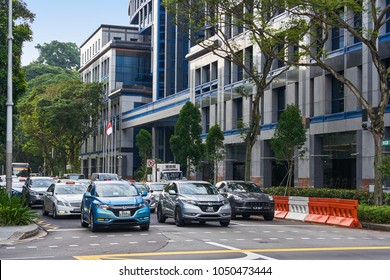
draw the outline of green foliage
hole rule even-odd
[[[287,105],[286,109],[281,114],[276,127],[274,135],[271,140],[271,147],[274,152],[276,157],[279,161],[283,161],[287,162],[287,168],[288,176],[287,185],[291,187],[292,181],[293,169],[295,152],[297,151],[299,157],[302,157],[306,151],[302,147],[306,141],[306,130],[302,122],[301,113],[297,105]]]
[[[144,175],[140,177],[146,182],[146,178],[148,169],[146,165],[147,161],[151,157],[152,153],[153,145],[152,140],[152,136],[147,130],[143,129],[141,129],[136,136],[136,146],[138,149],[139,154],[142,161],[142,168],[143,174]]]
[[[8,192],[4,189],[0,189],[0,226],[7,226],[26,225],[30,224],[33,220],[37,218],[37,212],[30,210],[29,208],[19,196],[10,196]]]
[[[358,217],[359,221],[375,223],[380,224],[389,224],[390,222],[390,206],[386,205],[381,206],[359,205],[358,208]]]
[[[101,107],[103,103],[103,93],[101,84],[97,83],[83,83],[80,81],[67,81],[59,84],[33,88],[17,105],[19,111],[23,131],[30,141],[26,143],[26,147],[37,147],[49,164],[50,168],[54,171],[54,165],[55,161],[60,160],[64,168],[68,163],[72,166],[76,166],[78,162],[78,150],[81,144],[94,130],[100,114]],[[55,159],[51,154],[53,147],[55,152]]]
[[[205,143],[206,156],[207,160],[213,164],[214,181],[216,182],[218,178],[218,161],[219,163],[223,159],[225,154],[224,145],[224,136],[222,131],[218,124],[215,124],[215,125],[211,127],[207,135]]]
[[[79,67],[80,55],[78,46],[74,43],[70,42],[64,43],[66,42],[60,42],[55,40],[50,43],[45,43],[42,45],[38,44],[36,47],[39,52],[39,56],[35,62],[39,64],[44,64],[52,66],[57,66],[65,69],[72,70],[77,70]]]
[[[201,115],[199,109],[192,103],[188,101],[181,110],[177,121],[174,128],[174,133],[170,139],[170,143],[171,149],[175,156],[177,163],[179,163],[184,173],[188,177],[191,166],[198,166],[204,153],[204,150],[201,138],[202,128],[200,124],[201,122]]]
[[[30,26],[36,16],[28,10],[26,4],[21,1],[13,1],[13,28],[12,33],[13,37],[12,44],[12,59],[13,91],[13,102],[16,103],[26,90],[27,85],[25,81],[25,75],[21,68],[21,60],[23,43],[32,39],[32,32]],[[6,131],[6,111],[7,89],[8,67],[8,5],[8,1],[0,1],[0,82],[0,128],[0,147],[1,151],[5,151]],[[5,161],[5,153],[0,153],[0,164]],[[17,111],[13,110],[14,115],[16,115]]]

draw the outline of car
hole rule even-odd
[[[150,209],[151,213],[154,213],[157,205],[155,196],[152,193],[146,186],[145,183],[141,182],[134,182],[130,184],[132,184],[136,186],[136,187],[143,197],[149,204]]]
[[[91,176],[91,181],[105,181],[112,180],[119,181],[120,179],[119,175],[115,173],[93,173]]]
[[[273,197],[265,193],[254,183],[250,181],[231,180],[229,181],[221,181],[216,184],[218,191],[230,201],[232,212],[232,219],[235,219],[238,214],[245,218],[249,218],[252,215],[259,215],[263,216],[265,220],[270,221],[274,220],[274,202]]]
[[[104,228],[118,227],[139,226],[141,230],[148,230],[150,225],[150,208],[147,202],[142,197],[134,185],[132,185],[125,181],[93,181],[89,186],[86,193],[84,193],[81,204],[81,226],[85,228],[89,226],[91,231],[94,232]]]
[[[180,181],[172,181],[166,184],[159,198],[157,209],[157,219],[159,223],[164,223],[167,218],[173,218],[177,227],[183,226],[186,222],[197,221],[203,224],[204,223],[210,221],[219,221],[221,226],[226,227],[229,225],[231,218],[231,210],[229,202],[226,198],[219,194],[216,188],[211,183],[204,181],[191,181],[184,180]]]
[[[55,219],[61,216],[69,216],[80,215],[80,210],[82,197],[85,192],[87,188],[84,184],[78,183],[74,181],[68,181],[64,183],[56,183],[51,185],[43,195],[42,211],[42,215],[46,216],[50,213],[54,219]]]
[[[165,185],[165,183],[161,182],[145,182],[146,187],[148,188],[155,198],[156,200],[156,202],[158,202],[159,196],[160,193],[162,192]]]
[[[26,179],[25,183],[23,187],[21,195],[25,201],[26,204],[31,207],[34,206],[41,206],[43,201],[43,195],[46,191],[50,185],[51,185],[57,182],[51,177],[31,177],[27,179]]]

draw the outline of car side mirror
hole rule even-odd
[[[170,190],[167,192],[171,195],[176,195],[177,194],[176,191],[172,190]]]
[[[49,196],[53,196],[53,192],[52,191],[48,191],[45,193]]]
[[[89,192],[85,192],[84,195],[84,197],[88,198],[92,198],[92,194]]]

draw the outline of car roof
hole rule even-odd
[[[93,181],[92,183],[96,185],[116,185],[120,184],[125,185],[132,186],[132,184],[125,181],[117,180],[107,180],[105,181]]]

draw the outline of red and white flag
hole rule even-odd
[[[112,127],[111,122],[108,122],[107,128],[106,131],[106,135],[108,135],[112,134],[113,130]]]

